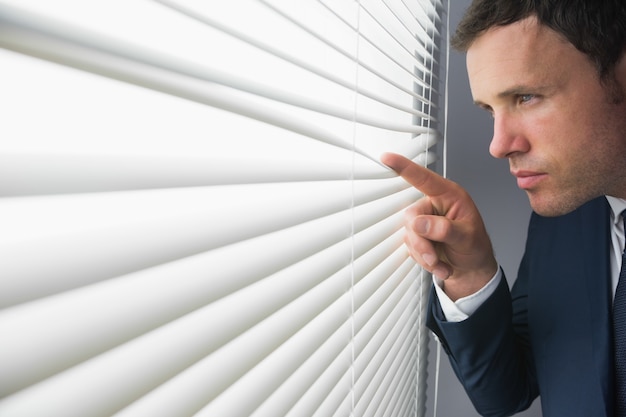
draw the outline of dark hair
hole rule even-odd
[[[615,68],[626,48],[626,0],[474,0],[465,13],[451,42],[452,47],[466,52],[476,38],[489,28],[507,25],[534,15],[540,24],[546,26],[560,34],[579,50],[586,55],[596,67],[600,80],[609,87],[620,87],[615,85]]]

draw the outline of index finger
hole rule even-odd
[[[410,184],[424,194],[431,197],[437,196],[449,191],[452,183],[429,169],[419,165],[407,158],[398,154],[392,153],[384,153],[381,157],[381,162],[395,171]]]

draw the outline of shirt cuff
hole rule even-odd
[[[492,278],[485,286],[478,291],[468,296],[459,299],[454,302],[446,295],[443,289],[443,281],[433,276],[433,280],[435,289],[440,305],[445,317],[448,322],[459,322],[466,319],[477,310],[479,306],[483,304],[493,293],[502,279],[502,272],[499,266],[496,274]]]

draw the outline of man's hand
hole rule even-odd
[[[413,259],[438,278],[445,280],[444,291],[454,301],[460,298],[474,293],[484,286],[497,272],[497,266],[490,240],[479,212],[468,193],[456,183],[448,180],[400,155],[388,153],[381,156],[381,161],[395,171],[414,187],[423,193],[424,197],[407,209],[405,219],[406,234],[405,243]]]

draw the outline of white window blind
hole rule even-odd
[[[399,152],[425,165],[435,161],[442,85],[438,77],[443,7],[438,0],[239,0],[214,2],[194,0],[0,0],[0,379],[0,416],[295,416],[425,416],[427,336],[424,324],[428,279],[408,256],[402,242],[402,213],[420,195],[377,161],[383,151]]]

